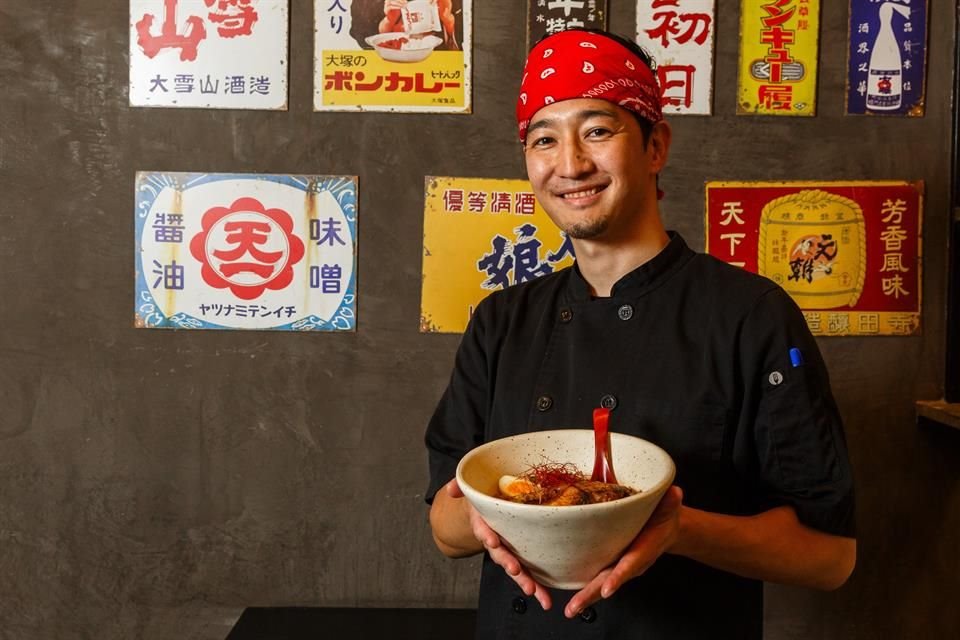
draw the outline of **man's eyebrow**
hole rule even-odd
[[[593,109],[589,110],[583,110],[577,114],[578,119],[582,120],[586,120],[593,117],[603,116],[606,117],[616,117],[617,113],[612,109],[609,110],[605,109]]]
[[[615,118],[617,115],[614,110],[600,109],[586,109],[576,113],[574,119],[580,122],[585,121],[594,117],[606,117]],[[543,118],[530,124],[527,130],[528,134],[540,128],[544,128],[552,126],[556,124],[556,119],[550,118]]]

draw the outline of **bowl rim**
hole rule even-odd
[[[671,456],[660,446],[646,439],[630,434],[611,431],[610,434],[640,440],[661,453],[668,465],[668,471],[660,481],[651,487],[630,496],[605,502],[582,505],[545,505],[520,503],[493,496],[479,490],[463,480],[462,467],[481,450],[492,444],[511,439],[522,439],[535,435],[581,432],[593,433],[592,429],[575,428],[577,429],[558,429],[539,431],[531,431],[495,439],[474,447],[463,456],[456,467],[455,477],[463,493],[472,500],[489,500],[491,505],[505,504],[520,509],[533,509],[539,512],[560,510],[565,513],[579,512],[585,510],[615,509],[640,501],[658,493],[665,493],[675,478],[676,466]]]

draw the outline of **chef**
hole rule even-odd
[[[668,160],[672,131],[662,116],[656,79],[645,53],[631,42],[603,32],[572,30],[549,36],[532,49],[524,69],[516,111],[528,176],[538,200],[554,223],[572,240],[577,259],[573,267],[492,294],[477,306],[458,351],[451,379],[427,428],[430,522],[437,547],[450,558],[483,554],[477,638],[529,638],[760,639],[762,635],[762,581],[833,590],[847,581],[855,562],[852,480],[841,422],[821,356],[799,309],[777,284],[692,250],[680,235],[665,229],[659,210],[658,176]],[[563,428],[589,428],[595,407],[611,408],[610,429],[648,439],[664,448],[676,462],[677,478],[651,518],[621,558],[578,592],[561,591],[540,586],[467,502],[453,478],[459,458],[478,444],[522,432]]]

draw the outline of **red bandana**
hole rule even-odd
[[[580,98],[592,98],[604,100],[622,107],[653,123],[660,121],[662,116],[659,87],[652,71],[637,55],[618,42],[601,34],[584,31],[571,30],[558,33],[543,40],[532,49],[527,59],[516,109],[520,140],[524,143],[531,117],[543,107],[558,101]]]

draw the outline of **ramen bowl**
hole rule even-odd
[[[365,39],[366,43],[373,47],[377,54],[385,60],[395,62],[416,62],[426,59],[438,45],[442,43],[443,39],[435,35],[417,35],[400,32],[391,32],[370,36]]]
[[[619,557],[640,531],[673,481],[676,467],[669,455],[650,441],[619,433],[610,433],[610,453],[618,482],[639,492],[633,495],[608,502],[573,506],[548,506],[516,503],[498,497],[498,479],[504,475],[521,475],[536,465],[546,463],[573,463],[581,472],[588,473],[593,467],[594,435],[592,430],[567,429],[527,433],[495,440],[473,449],[462,458],[456,470],[456,478],[465,497],[540,584],[561,589],[580,589]]]

